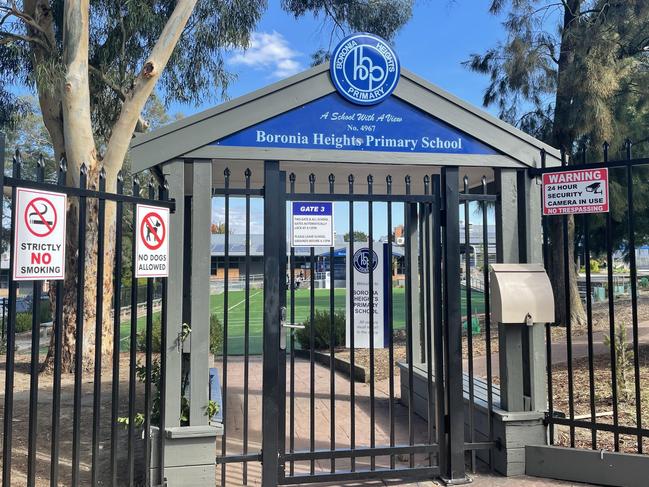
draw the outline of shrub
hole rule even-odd
[[[160,313],[153,314],[152,341],[152,353],[159,353],[161,349],[161,317]],[[137,341],[136,345],[139,352],[146,352],[146,328],[137,334]]]
[[[590,269],[592,273],[599,273],[600,271],[600,265],[598,261],[594,259],[591,259],[590,262]]]
[[[222,354],[223,344],[223,339],[224,335],[223,331],[223,327],[216,313],[210,314],[210,351],[214,356]]]
[[[25,332],[31,330],[32,326],[32,317],[31,313],[23,312],[19,312],[21,313],[16,313],[15,328],[16,333],[20,333]]]
[[[223,327],[218,318],[218,314],[212,314],[210,317],[210,352],[216,355],[220,354],[222,352],[223,340]],[[153,318],[152,347],[152,353],[159,353],[161,349],[161,317],[160,313],[154,313]],[[146,334],[144,329],[141,332],[137,334],[137,350],[140,352],[146,352]],[[170,338],[167,338],[167,343],[169,344]],[[170,339],[175,340],[175,336]]]
[[[314,350],[328,349],[330,344],[330,315],[328,311],[320,311],[316,310],[314,316]],[[334,312],[334,347],[343,346],[345,342],[346,328],[346,320],[344,312]],[[310,349],[310,341],[311,327],[310,320],[306,320],[303,324],[305,328],[297,330],[296,337],[302,349]]]

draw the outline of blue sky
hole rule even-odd
[[[489,0],[420,0],[416,3],[413,18],[397,35],[393,44],[403,66],[457,96],[477,106],[482,106],[482,96],[488,80],[485,76],[473,73],[461,65],[473,53],[481,53],[505,37],[502,20],[488,13]],[[282,11],[277,0],[270,0],[268,10],[253,36],[251,47],[245,52],[234,52],[226,56],[227,67],[239,77],[229,88],[229,97],[234,98],[301,71],[310,66],[310,54],[322,47],[329,48],[331,25],[323,25],[323,20],[307,17],[297,20]],[[243,200],[234,198],[231,202],[231,222],[234,233],[240,234],[245,232],[245,205]],[[376,204],[374,211],[375,236],[387,235],[385,204]],[[347,232],[348,204],[336,203],[335,230],[339,233]],[[251,233],[261,233],[263,225],[260,201],[253,201],[251,208]],[[360,205],[356,210],[355,226],[357,230],[367,231],[367,205]],[[172,105],[169,110],[172,114],[178,112],[189,115],[208,108],[215,103],[206,103],[200,107]],[[222,199],[216,197],[213,201],[213,221],[221,223],[224,219]],[[403,208],[399,205],[394,211],[394,226],[402,223]],[[481,217],[472,211],[471,221],[478,221]],[[335,46],[340,37],[334,37],[331,47]],[[496,109],[486,109],[495,115]]]
[[[500,19],[488,14],[489,0],[417,0],[412,20],[399,32],[393,44],[403,66],[470,103],[481,106],[482,95],[488,82],[486,77],[469,71],[460,64],[472,53],[482,52],[504,38],[505,34]],[[226,55],[227,67],[239,77],[229,88],[229,97],[234,98],[301,71],[310,66],[310,55],[320,47],[329,48],[331,25],[323,25],[323,20],[306,17],[296,20],[281,10],[278,0],[271,0],[267,12],[258,26],[252,40],[251,48],[245,52],[234,52]],[[213,105],[215,101],[199,106],[173,104],[168,110],[173,114],[179,112],[186,116],[208,108]],[[332,48],[339,38],[334,38]]]

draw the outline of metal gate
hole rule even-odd
[[[361,169],[350,175],[282,171],[277,161],[265,161],[262,178],[248,170],[234,177],[228,167],[224,171],[224,185],[213,191],[224,217],[212,246],[223,251],[211,270],[223,279],[225,340],[222,363],[224,440],[216,463],[221,465],[221,485],[262,482],[264,486],[380,479],[409,479],[442,477],[459,483],[465,479],[465,452],[492,448],[493,434],[480,443],[465,426],[472,426],[474,404],[472,366],[467,377],[463,377],[461,279],[460,206],[471,201],[495,201],[497,197],[487,194],[484,180],[479,194],[459,191],[459,168],[445,167],[439,175],[423,174],[395,178],[380,171],[381,180]],[[371,255],[381,245],[399,272],[387,271],[388,289],[400,283],[399,293],[388,292],[383,302],[386,345],[374,343],[375,297],[373,266],[369,266],[369,348],[361,349],[354,342],[354,333],[340,346],[344,336],[345,310],[355,309],[353,279],[341,290],[343,275],[354,275],[350,249],[362,238]],[[287,247],[290,203],[327,201],[337,206],[336,219],[346,220],[347,235],[341,247]],[[251,213],[263,206],[263,269],[259,269],[259,246],[251,226]],[[255,296],[263,292],[262,350],[254,349]],[[243,320],[243,347],[230,335],[238,304]],[[252,395],[258,388],[262,395],[262,415],[256,418]],[[240,411],[230,409],[241,400],[243,431],[236,437],[239,421],[231,417]],[[236,224],[246,231],[241,249],[232,229]],[[263,289],[254,289],[253,278],[261,270],[263,274]],[[233,222],[233,206],[238,206],[242,219]],[[242,394],[236,402],[227,399],[233,390]],[[234,288],[242,293],[241,302],[232,300]],[[463,308],[471,315],[470,291]],[[488,242],[484,240],[484,264],[488,264]],[[410,386],[419,380],[425,384],[423,391]],[[240,391],[233,381],[233,376],[243,379]],[[349,312],[349,326],[354,329],[354,312]],[[398,372],[390,365],[403,358]],[[486,387],[491,398],[491,375]],[[264,374],[259,385],[256,371]],[[261,351],[263,365],[255,360]],[[470,410],[465,419],[465,404]]]

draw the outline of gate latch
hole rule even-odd
[[[286,329],[304,329],[305,327],[304,325],[291,323],[287,323],[287,317],[286,319],[287,310],[284,306],[280,308],[280,324],[282,329],[280,331],[280,350],[286,350]]]

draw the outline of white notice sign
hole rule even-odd
[[[67,202],[65,194],[60,193],[17,188],[16,192],[17,196],[15,218],[14,260],[13,275],[14,280],[60,280],[64,278],[65,270],[65,250],[66,214]]]
[[[354,271],[353,275],[354,299],[353,314],[354,348],[370,348],[370,281],[370,262],[372,262],[373,270],[373,316],[374,348],[384,348],[385,300],[385,287],[384,245],[375,243],[373,250],[373,258],[370,260],[370,252],[367,242],[354,243],[354,251],[352,255]],[[350,348],[351,322],[350,305],[349,298],[346,298],[346,346]],[[350,275],[347,271],[346,286],[349,293],[350,287]]]
[[[296,247],[300,247],[321,246],[330,247],[334,245],[333,202],[293,202],[292,207],[291,230],[291,246]]]
[[[169,266],[168,246],[169,224],[169,209],[139,204],[136,210],[137,231],[136,248],[135,277],[167,277]]]

